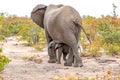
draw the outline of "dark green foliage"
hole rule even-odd
[[[19,22],[13,22],[12,24],[11,22],[8,28],[9,32],[11,35],[15,35],[22,29],[23,25],[18,23]]]
[[[120,31],[116,31],[118,32],[111,33],[104,37],[105,42],[107,43],[111,43],[112,44],[116,43],[120,45]]]

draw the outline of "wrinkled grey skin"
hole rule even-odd
[[[68,64],[72,63],[70,59],[72,59],[69,57],[73,57],[73,54],[75,59],[74,63],[74,67],[82,67],[83,65],[82,61],[78,53],[78,42],[80,35],[79,35],[81,31],[81,28],[84,32],[83,26],[82,28],[82,23],[79,13],[73,8],[69,6],[60,6],[60,7],[56,5],[51,5],[47,6],[40,4],[36,6],[33,10],[31,14],[31,16],[34,22],[45,29],[46,36],[48,44],[52,41],[54,40],[57,43],[63,43],[67,45],[71,48],[70,51],[72,51],[70,55],[69,55],[65,65],[70,65]],[[51,55],[53,56],[49,56],[50,58],[49,62],[55,62],[56,60],[56,59],[55,55]],[[53,52],[52,54],[54,54]]]

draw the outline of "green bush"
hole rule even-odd
[[[105,42],[107,43],[111,43],[112,44],[116,43],[120,44],[120,31],[116,31],[118,32],[114,32],[109,34],[104,37]]]
[[[2,50],[4,49],[0,48],[0,53],[4,51]]]
[[[10,24],[9,22],[8,30],[10,35],[15,35],[22,29],[23,25],[18,22],[11,22]]]
[[[116,31],[118,32],[114,32],[111,36],[112,36],[112,39],[113,43],[118,43],[120,46],[120,31]]]
[[[0,41],[4,40],[6,38],[2,35],[0,35]]]
[[[105,50],[107,55],[118,54],[119,54],[120,50],[120,46],[117,44],[112,44],[108,43],[110,44],[107,43],[103,45],[103,46]]]
[[[11,60],[3,54],[1,52],[0,54],[0,72],[3,71],[8,63],[12,61]]]

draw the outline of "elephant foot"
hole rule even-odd
[[[65,62],[64,65],[65,66],[72,66],[72,63]]]
[[[56,63],[56,59],[50,59],[49,61],[48,59],[48,63]]]
[[[76,63],[75,62],[74,67],[83,67],[83,63],[82,62],[80,63]]]

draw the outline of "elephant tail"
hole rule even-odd
[[[91,44],[91,41],[86,32],[82,25],[82,21],[78,20],[80,19],[75,19],[73,22],[74,24],[80,27],[83,31],[86,37],[90,44]]]

